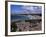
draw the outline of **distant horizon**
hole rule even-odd
[[[41,14],[36,13],[38,14],[10,14],[13,15],[43,15],[40,13]]]

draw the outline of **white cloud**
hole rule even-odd
[[[39,7],[37,6],[33,7],[35,6],[25,5],[21,8],[25,9],[22,11],[25,12],[27,14],[36,13],[34,14],[41,13],[40,11],[41,9],[40,5]]]
[[[22,8],[24,10],[16,11],[14,12],[17,14],[33,14],[31,13],[36,14],[41,13],[38,9],[38,7],[35,7],[28,5],[23,5]],[[40,8],[42,7],[39,7],[39,9]],[[42,9],[40,9],[40,10],[41,10]]]
[[[32,6],[25,6],[25,5],[21,8],[28,10],[34,10],[34,7]]]

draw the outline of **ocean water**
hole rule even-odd
[[[19,19],[21,20],[30,19],[26,16],[16,15],[11,15],[11,20],[15,20]]]
[[[11,15],[11,21],[20,21],[27,20],[31,20],[35,19],[33,20],[40,19],[41,19],[41,16],[39,15],[34,16],[36,15]]]

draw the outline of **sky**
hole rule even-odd
[[[29,14],[33,13],[36,14],[40,14],[42,11],[42,6],[34,6],[30,5],[32,6],[28,5],[11,5],[11,13],[14,14]]]

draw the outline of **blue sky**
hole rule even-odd
[[[24,5],[26,6],[22,5],[11,5],[11,13],[14,14],[23,14],[27,13],[25,14],[29,13],[27,14],[36,13],[41,13],[42,11],[42,6],[28,6]]]

